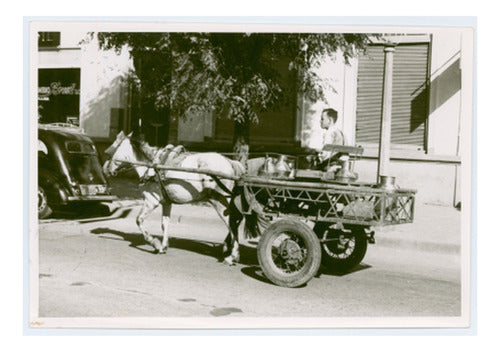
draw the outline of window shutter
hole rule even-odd
[[[416,44],[401,44],[397,46],[394,56],[392,104],[391,144],[414,146],[416,148],[423,148],[425,141],[425,133],[428,110],[427,72],[428,68],[428,43],[420,43]],[[356,126],[356,143],[379,143],[380,125],[382,109],[382,99],[384,64],[384,45],[374,45],[369,47],[366,54],[360,57],[358,72],[357,111]]]

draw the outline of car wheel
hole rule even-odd
[[[40,219],[44,219],[48,217],[52,214],[52,209],[49,204],[48,198],[46,192],[42,186],[38,186],[38,218]]]

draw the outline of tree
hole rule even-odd
[[[126,48],[130,51],[141,86],[143,98],[154,102],[155,107],[159,109],[168,108],[173,116],[180,118],[191,112],[212,112],[218,117],[232,118],[235,122],[234,139],[234,148],[237,152],[244,146],[248,150],[250,124],[258,121],[259,115],[287,96],[285,90],[279,79],[274,63],[285,56],[289,61],[289,69],[298,75],[298,90],[304,97],[313,101],[324,99],[324,93],[321,83],[322,79],[311,69],[318,66],[325,56],[331,56],[341,50],[346,63],[368,44],[370,40],[368,34],[310,33],[97,33],[100,48],[120,50]]]

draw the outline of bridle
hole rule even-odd
[[[109,162],[119,163],[119,166],[114,170],[112,174],[116,176],[120,173],[127,172],[135,169],[133,162],[122,161],[122,162],[113,161],[112,157]],[[136,147],[130,137],[126,136],[124,138],[116,148],[117,150],[121,144],[126,139],[128,139],[130,144],[132,147],[133,153],[141,153],[144,158],[149,162],[152,162],[152,160],[147,153],[144,152],[140,147]],[[150,179],[148,176],[149,170],[152,169],[156,172],[154,173],[157,174],[157,170],[153,167],[148,167],[144,173],[139,179],[139,184],[143,184],[147,183]],[[154,156],[153,159],[154,161]]]

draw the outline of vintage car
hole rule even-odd
[[[90,138],[84,134],[82,130],[71,125],[63,124],[40,124],[38,128],[38,218],[43,219],[49,217],[53,211],[71,203],[112,201],[117,198],[110,194],[107,181],[103,174],[102,169],[95,146]]]

